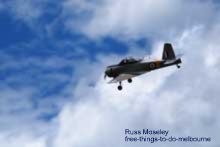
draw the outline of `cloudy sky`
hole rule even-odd
[[[220,4],[218,0],[61,0],[0,0],[0,7],[0,146],[6,147],[131,147],[158,146],[169,147],[183,146],[196,147],[220,147],[220,119],[219,115],[220,111],[220,82]],[[133,84],[123,83],[124,88],[121,92],[117,92],[117,84],[106,84],[103,78],[103,72],[107,65],[116,63],[126,56],[142,57],[146,54],[150,54],[155,58],[160,59],[164,42],[171,42],[177,53],[184,54],[182,67],[179,71],[174,67],[156,71],[133,79]],[[135,130],[144,128],[155,129],[169,129],[172,136],[204,136],[211,137],[212,141],[208,143],[157,143],[153,144],[145,143],[124,143],[124,132],[127,128]]]

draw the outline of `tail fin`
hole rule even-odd
[[[165,43],[164,46],[162,58],[164,60],[171,60],[176,59],[176,57],[173,49],[172,44],[168,43]]]

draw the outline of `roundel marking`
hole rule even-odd
[[[150,63],[150,68],[153,69],[155,68],[155,63]]]

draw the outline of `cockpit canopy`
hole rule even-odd
[[[127,58],[126,58],[121,61],[118,65],[122,65],[131,64],[135,63],[140,62],[140,59],[135,59],[131,57]]]

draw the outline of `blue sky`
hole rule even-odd
[[[0,29],[1,33],[0,37],[1,39],[0,45],[1,51],[1,71],[0,75],[1,83],[1,87],[7,87],[16,90],[29,88],[33,88],[34,90],[30,97],[23,99],[31,99],[32,110],[41,109],[38,103],[43,99],[51,99],[49,105],[43,107],[50,107],[50,105],[56,106],[56,100],[54,100],[54,96],[63,101],[69,101],[71,95],[64,89],[69,85],[77,83],[77,78],[72,79],[74,76],[74,72],[81,67],[71,65],[72,61],[76,63],[80,60],[87,60],[90,62],[95,62],[97,54],[109,54],[113,53],[122,54],[126,53],[128,49],[128,45],[122,41],[110,37],[106,37],[98,41],[90,39],[82,33],[76,32],[69,32],[64,26],[62,22],[64,18],[60,18],[60,3],[49,2],[42,6],[47,9],[42,15],[32,18],[31,22],[25,22],[26,20],[16,17],[7,7],[0,12],[1,18],[0,16],[1,25]],[[57,113],[51,112],[43,112],[38,116],[45,117],[41,115],[45,115],[49,119]],[[145,40],[139,40],[135,43],[142,47],[146,46]],[[46,27],[51,27],[52,31],[48,32]],[[60,62],[57,66],[56,60]],[[82,47],[81,51],[76,50]],[[46,66],[45,62],[50,62]],[[58,107],[55,111],[60,111]],[[74,20],[74,17],[70,18]],[[19,99],[19,93],[18,95],[18,101]]]
[[[1,66],[0,70],[1,88],[1,93],[8,91],[15,94],[12,96],[6,96],[2,94],[4,100],[1,105],[7,105],[6,110],[2,110],[2,113],[13,117],[13,119],[17,119],[21,116],[26,117],[20,120],[21,122],[9,123],[5,128],[10,128],[11,126],[26,125],[23,121],[27,118],[33,121],[47,123],[55,119],[66,103],[71,102],[76,98],[72,95],[72,91],[79,80],[76,73],[80,67],[80,62],[87,61],[88,64],[97,62],[97,55],[101,54],[102,55],[117,54],[122,56],[127,53],[130,45],[136,46],[143,49],[150,45],[146,38],[134,39],[129,44],[124,40],[108,36],[98,39],[89,38],[86,34],[79,32],[74,29],[70,31],[66,28],[64,23],[69,16],[63,16],[64,11],[61,7],[62,3],[48,2],[36,2],[37,8],[42,9],[40,13],[32,16],[25,13],[30,13],[27,8],[19,8],[25,10],[17,10],[9,5],[20,4],[22,7],[22,1],[9,2],[3,2],[4,8],[0,12],[1,31],[0,38],[0,62]],[[21,104],[17,107],[13,107],[21,98],[25,103],[25,104]],[[80,19],[80,16],[71,16],[71,20]],[[94,81],[89,81],[87,85],[94,86]],[[100,66],[101,70],[99,74],[102,74],[104,68]],[[2,120],[3,126],[5,126],[5,121]],[[20,95],[23,91],[26,95]],[[16,103],[10,103],[10,101],[14,101]],[[27,110],[32,113],[27,114]],[[21,15],[20,13],[16,11],[21,11]]]
[[[213,114],[220,111],[217,107],[219,94],[216,81],[220,79],[219,75],[220,71],[216,66],[220,64],[219,47],[220,14],[218,1],[213,0],[207,1],[195,0],[191,1],[177,0],[139,1],[131,0],[84,0],[46,1],[16,0],[10,1],[2,0],[0,4],[0,104],[0,138],[0,144],[7,147],[22,146],[51,147],[62,146],[66,147],[75,146],[103,146],[103,142],[108,142],[108,146],[128,146],[119,140],[124,135],[119,133],[126,127],[135,128],[151,127],[156,128],[169,128],[177,135],[185,135],[184,129],[188,129],[194,135],[211,135],[214,139],[220,134],[214,131],[219,127],[219,119]],[[103,71],[107,65],[116,63],[126,56],[142,57],[146,54],[152,54],[153,57],[160,58],[163,42],[172,42],[177,52],[184,53],[184,59],[183,70],[177,71],[173,68],[135,79],[132,85],[125,85],[125,90],[120,94],[116,89],[116,85],[108,85],[103,79]],[[220,143],[216,141],[206,146],[217,147]],[[108,134],[109,140],[105,138],[99,137],[99,133]],[[211,91],[211,99],[207,100],[209,91]],[[182,124],[188,124],[189,128],[184,128]],[[86,134],[85,128],[92,131]],[[144,115],[150,111],[149,117]],[[119,124],[113,123],[119,119]],[[159,107],[156,111],[153,106]],[[130,116],[126,117],[129,110]],[[204,86],[202,81],[207,82]],[[178,95],[181,89],[182,94]],[[78,135],[80,139],[76,140]],[[194,69],[197,69],[195,74]]]

